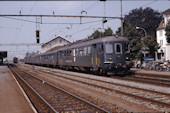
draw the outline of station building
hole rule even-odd
[[[169,60],[170,62],[170,43],[167,43],[166,37],[165,33],[166,35],[165,29],[168,22],[169,20],[170,22],[170,9],[168,9],[163,12],[162,13],[164,17],[164,18],[160,23],[156,31],[157,39],[157,43],[159,44],[160,48],[156,53],[156,61],[163,60],[167,60],[165,61]]]
[[[3,64],[3,59],[7,57],[7,51],[0,51],[0,64]]]
[[[59,36],[54,36],[56,37],[52,39],[43,44],[42,45],[42,53],[56,50],[61,47],[65,45],[72,43],[71,42]]]

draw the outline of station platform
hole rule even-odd
[[[31,107],[31,104],[26,97],[24,93],[23,93],[21,89],[18,85],[16,81],[13,76],[9,70],[7,66],[3,65],[0,65],[0,113],[33,113],[37,112],[32,108],[34,107]]]
[[[170,76],[170,71],[159,71],[151,70],[139,69],[135,68],[131,68],[131,71],[137,74],[140,73],[146,74],[144,73],[148,74],[149,72],[149,74],[160,75]]]

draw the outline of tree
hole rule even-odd
[[[89,36],[89,38],[93,38],[91,37],[96,38],[107,36],[112,36],[113,34],[113,32],[111,28],[109,26],[107,29],[106,28],[104,32],[100,32],[99,30],[94,31],[94,33],[91,33],[93,34]]]
[[[145,29],[148,35],[156,37],[156,29],[158,26],[160,22],[163,18],[162,14],[157,11],[153,10],[153,9],[148,7],[144,9],[141,8],[143,7],[135,9],[134,9],[127,15],[125,15],[124,20],[131,24],[132,25],[136,27],[136,26],[141,27]],[[144,37],[144,34],[143,35]]]
[[[154,57],[155,55],[156,50],[157,52],[158,47],[158,43],[157,43],[155,38],[152,36],[146,36],[148,37],[144,37],[142,41],[143,45],[147,47],[148,47],[148,49],[149,53],[148,53],[147,57]]]
[[[113,32],[111,28],[109,26],[108,29],[105,29],[104,34],[104,36],[112,36],[113,34]]]
[[[124,37],[128,38],[131,50],[131,57],[133,58],[137,58],[135,57],[140,58],[141,56],[140,52],[139,54],[142,45],[140,39],[141,41],[142,33],[142,32],[137,30],[135,27],[126,21],[124,21],[123,25]],[[116,31],[116,35],[120,35],[121,33],[121,28],[118,28],[118,31]]]
[[[158,48],[156,40],[156,29],[158,26],[163,17],[158,11],[154,11],[154,10],[148,7],[148,8],[143,9],[141,8],[137,9],[133,9],[129,14],[125,15],[124,20],[123,27],[124,33],[124,37],[126,37],[128,38],[130,42],[131,52],[131,56],[134,60],[134,58],[141,59],[143,56],[141,49],[144,45],[143,43],[146,41],[150,42],[146,44],[146,48],[147,46],[149,48],[149,52],[148,56],[153,57],[154,57],[154,53],[157,48]],[[146,37],[145,38],[145,34],[143,30],[137,30],[136,28],[137,26],[140,27],[144,28],[146,31],[148,36]],[[118,29],[116,32],[117,35],[120,35],[120,28],[118,28]],[[147,39],[148,38],[150,39]],[[149,44],[150,43],[152,44]]]
[[[92,38],[90,37],[97,38],[101,37],[101,32],[98,31],[100,30],[96,30],[96,31],[93,32],[95,33],[91,33],[93,34],[88,37]]]
[[[168,21],[168,22],[165,29],[166,34],[165,34],[167,38],[165,39],[167,39],[167,43],[170,43],[170,21]]]

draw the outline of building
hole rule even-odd
[[[162,13],[164,17],[164,18],[160,23],[156,31],[157,39],[157,43],[159,44],[160,48],[160,50],[159,48],[156,54],[156,58],[157,62],[159,60],[170,60],[170,43],[167,43],[166,37],[165,33],[166,35],[165,29],[168,22],[169,20],[170,22],[170,9],[168,9],[163,12]]]
[[[52,39],[42,45],[42,53],[49,51],[52,51],[58,49],[59,48],[61,48],[59,47],[72,43],[67,40],[59,36],[54,36],[56,37]]]
[[[3,64],[3,59],[7,57],[7,51],[0,51],[0,64]]]

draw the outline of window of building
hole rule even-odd
[[[160,36],[163,36],[163,30],[160,30]]]
[[[62,40],[60,38],[60,43],[62,43]]]
[[[160,46],[164,45],[163,44],[163,40],[160,40]]]

